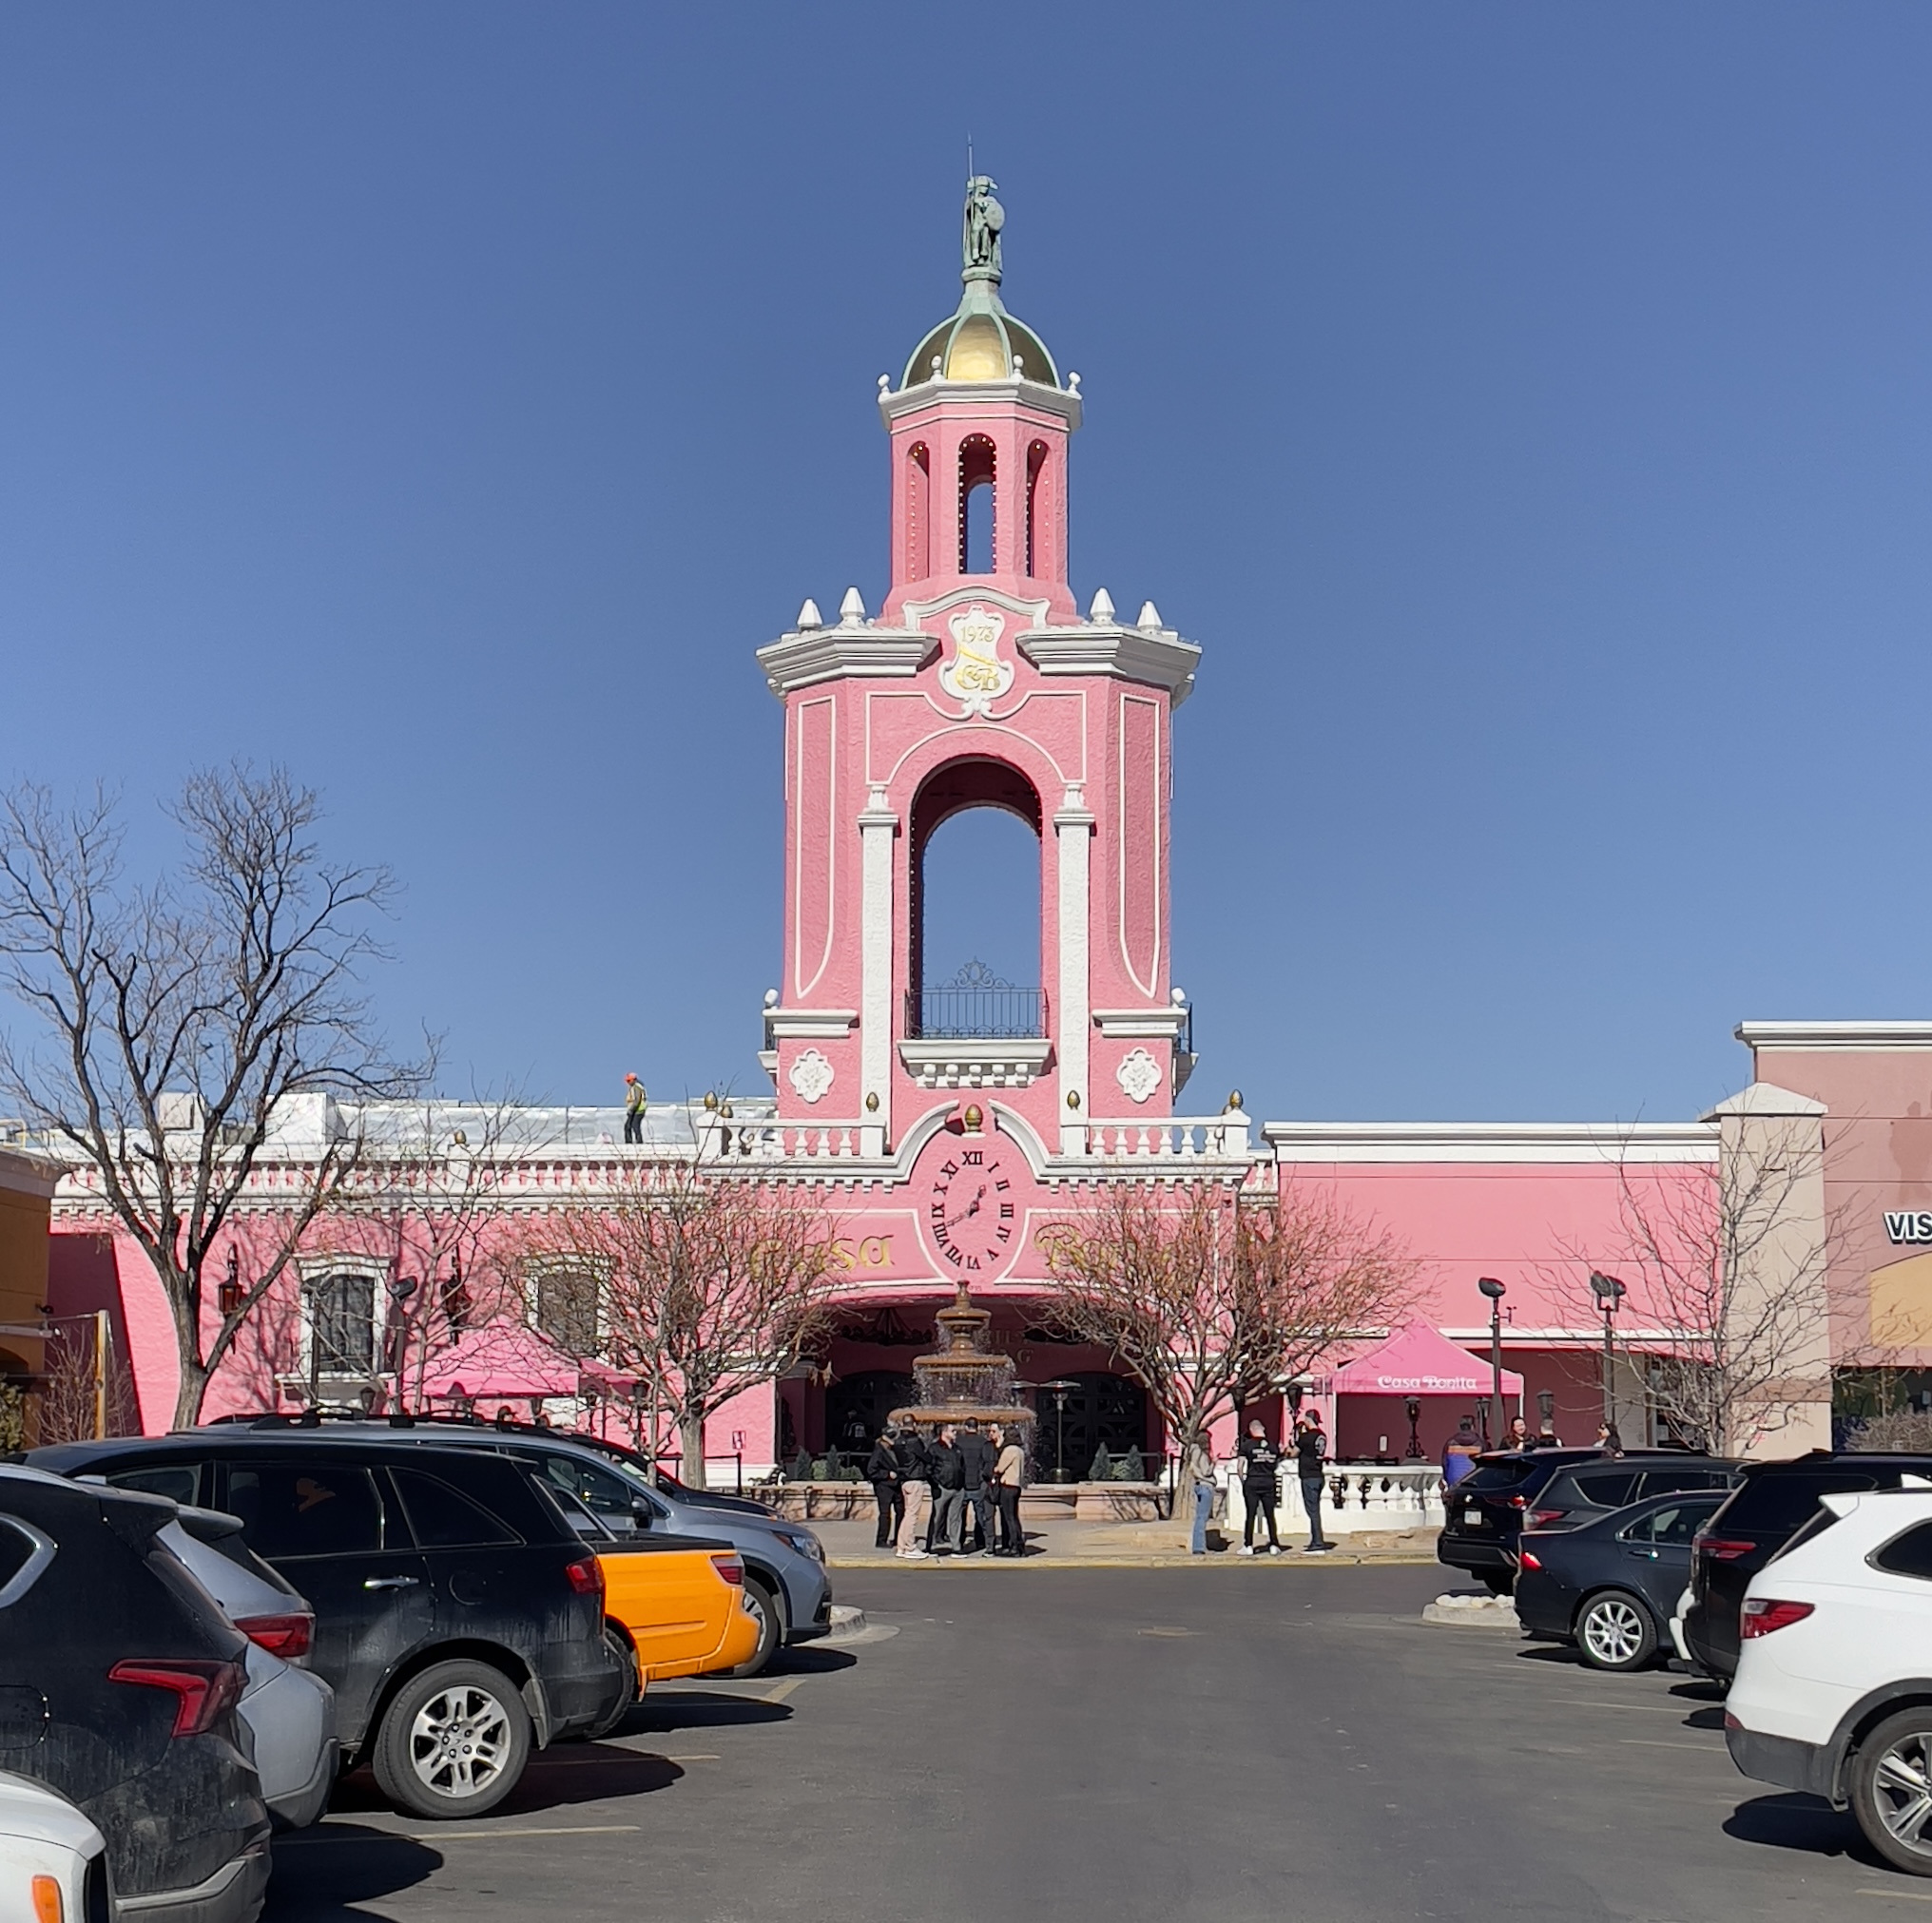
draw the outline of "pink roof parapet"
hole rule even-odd
[[[1333,1393],[1363,1394],[1485,1394],[1493,1388],[1490,1369],[1426,1322],[1415,1322],[1375,1349],[1343,1365],[1332,1376]],[[1520,1395],[1524,1385],[1520,1374],[1504,1369],[1501,1382],[1506,1394]]]
[[[532,1330],[516,1322],[493,1321],[466,1333],[430,1362],[423,1377],[422,1394],[429,1399],[472,1398],[521,1398],[575,1395],[579,1391],[581,1370],[578,1363]]]

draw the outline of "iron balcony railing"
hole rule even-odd
[[[1048,998],[1042,989],[1014,987],[1006,983],[956,985],[907,991],[907,1037],[914,1039],[1011,1039],[1045,1037],[1047,1030]]]

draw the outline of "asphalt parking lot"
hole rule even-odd
[[[1714,1691],[1681,1674],[1604,1677],[1503,1630],[1423,1626],[1417,1612],[1445,1583],[1436,1568],[1258,1564],[1174,1569],[920,1568],[842,1574],[840,1599],[864,1606],[874,1641],[800,1651],[765,1679],[661,1686],[614,1740],[551,1750],[499,1812],[467,1826],[412,1824],[384,1809],[364,1779],[346,1783],[323,1825],[280,1845],[265,1923],[379,1916],[415,1923],[641,1916],[674,1923],[982,1923],[990,1916],[1168,1919],[1616,1918],[1666,1923],[1928,1914],[1932,1884],[1894,1874],[1864,1851],[1850,1818],[1743,1779],[1725,1755]]]

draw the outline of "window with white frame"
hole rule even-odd
[[[334,1270],[305,1279],[306,1330],[310,1349],[309,1365],[319,1376],[367,1376],[378,1372],[378,1322],[379,1281],[374,1274],[354,1270]]]
[[[553,1261],[533,1265],[527,1277],[527,1294],[530,1321],[537,1331],[570,1356],[583,1356],[596,1353],[602,1338],[603,1290],[599,1271],[589,1263]]]

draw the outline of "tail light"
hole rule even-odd
[[[64,1903],[60,1883],[56,1877],[48,1875],[34,1875],[31,1880],[32,1906],[35,1923],[64,1923]]]
[[[1542,1567],[1540,1561],[1533,1552],[1523,1548],[1519,1553],[1519,1565],[1522,1569],[1534,1571],[1540,1571]]]
[[[172,1735],[176,1739],[204,1734],[240,1701],[245,1683],[245,1671],[238,1662],[159,1659],[150,1661],[123,1660],[108,1671],[110,1681],[171,1691],[177,1696]]]
[[[713,1554],[710,1559],[721,1579],[733,1586],[742,1586],[744,1579],[744,1564],[741,1558],[735,1554]]]
[[[311,1647],[314,1618],[304,1611],[285,1614],[253,1616],[235,1619],[235,1626],[261,1647],[284,1661],[291,1662],[307,1656]]]
[[[1758,1546],[1750,1541],[1723,1538],[1700,1534],[1693,1538],[1693,1552],[1700,1552],[1719,1561],[1735,1561],[1752,1552]]]
[[[1508,1498],[1509,1506],[1518,1510],[1524,1510],[1527,1506],[1527,1498],[1520,1494],[1515,1494]]]
[[[1526,1527],[1533,1528],[1546,1527],[1562,1519],[1570,1512],[1561,1509],[1538,1509],[1528,1511],[1525,1520]]]
[[[1807,1603],[1762,1598],[1748,1598],[1743,1605],[1740,1622],[1740,1640],[1749,1640],[1768,1634],[1807,1618],[1814,1613],[1815,1605]]]
[[[605,1590],[605,1580],[601,1565],[595,1557],[586,1557],[567,1565],[565,1574],[573,1591],[581,1595],[592,1595],[601,1599]]]

